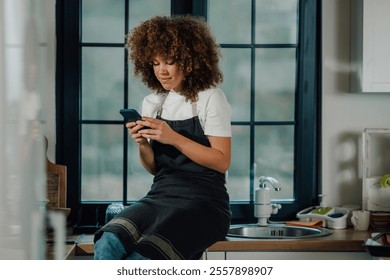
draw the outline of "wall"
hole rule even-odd
[[[350,91],[350,10],[351,0],[322,0],[323,33],[322,44],[322,57],[323,61],[322,74],[322,162],[321,170],[322,176],[322,193],[326,195],[327,204],[331,206],[346,204],[361,204],[362,196],[362,184],[360,167],[361,147],[361,136],[364,128],[390,128],[390,111],[387,106],[390,102],[390,93],[354,93]]]

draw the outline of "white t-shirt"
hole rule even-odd
[[[196,103],[197,114],[205,134],[209,136],[231,137],[231,107],[223,91],[219,88],[213,88],[203,91],[198,94],[198,100]],[[161,118],[168,120],[185,120],[193,117],[192,105],[191,101],[185,101],[185,97],[176,92],[171,91],[168,94],[163,104]],[[155,118],[163,100],[164,95],[162,94],[151,93],[143,99],[141,110],[141,115]]]

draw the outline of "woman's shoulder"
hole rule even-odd
[[[201,102],[205,102],[207,103],[211,101],[209,100],[214,100],[215,102],[222,101],[227,101],[227,99],[224,93],[221,88],[217,87],[213,87],[203,91],[198,94],[198,101]]]
[[[198,98],[198,104],[203,107],[203,106],[206,108],[210,106],[215,106],[219,107],[219,106],[223,107],[230,106],[230,104],[226,96],[222,90],[221,88],[215,87],[216,88],[211,88],[206,90],[199,93]]]
[[[151,93],[144,97],[141,107],[142,115],[145,116],[155,117],[155,115],[161,105],[164,96],[165,95],[154,92]]]
[[[223,91],[217,87],[216,88],[212,88],[204,91],[199,94],[199,98],[197,103],[200,115],[203,115],[208,118],[213,116],[217,118],[224,116],[230,116],[231,112],[231,106]]]
[[[160,104],[163,98],[164,94],[153,92],[151,93],[149,93],[146,97],[145,95],[144,102],[146,102],[152,104]]]
[[[204,123],[204,130],[206,135],[215,136],[227,137],[231,137],[231,106],[228,101],[224,93],[220,88],[216,87],[217,88],[212,88],[202,92],[199,95],[198,107],[199,117],[202,123]]]

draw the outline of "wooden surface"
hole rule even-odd
[[[369,238],[371,233],[368,231],[356,231],[352,229],[344,229],[342,230],[332,230],[332,234],[328,236],[318,238],[296,239],[295,240],[271,239],[268,240],[262,239],[227,238],[227,240],[218,242],[211,246],[208,250],[209,252],[216,251],[331,251],[335,252],[356,251],[365,251],[365,248],[362,246],[366,239]]]
[[[46,195],[48,200],[47,205],[48,208],[59,208],[60,206],[60,177],[58,173],[47,172],[47,191]]]
[[[211,246],[208,251],[212,252],[221,251],[285,251],[316,252],[364,252],[365,248],[361,245],[371,236],[371,231],[356,231],[350,228],[349,229],[337,230],[333,230],[331,235],[319,238],[312,238],[297,240],[269,239],[271,240],[257,239],[229,238],[227,240],[218,242]],[[75,240],[75,243],[66,245],[66,254],[63,259],[71,259],[75,256],[89,255],[93,255],[94,251],[93,236],[94,235],[88,234],[69,236],[68,240]],[[53,257],[52,251],[54,246],[48,246],[48,257],[49,259]]]
[[[67,166],[58,164],[51,162],[46,156],[46,165],[48,190],[47,191],[48,199],[53,198],[57,201],[48,202],[57,205],[56,207],[52,206],[52,208],[66,208],[67,206]],[[48,146],[48,142],[45,137],[46,153]],[[54,192],[58,192],[57,196]]]
[[[66,203],[67,199],[66,195],[67,185],[67,170],[66,166],[52,163],[48,160],[46,160],[47,171],[48,175],[48,187],[51,187],[48,190],[49,199],[53,197],[55,191],[58,191],[57,200],[58,201],[52,202],[58,205],[57,208],[66,208]],[[49,200],[49,205],[51,202]]]
[[[64,249],[65,253],[63,259],[72,259],[73,256],[77,255],[76,251],[77,249],[77,244],[66,244]],[[46,259],[49,260],[54,260],[55,258],[55,251],[54,244],[51,244],[46,246]]]

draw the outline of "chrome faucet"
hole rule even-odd
[[[271,204],[271,188],[267,187],[267,183],[271,184],[271,185],[275,191],[281,191],[281,185],[275,178],[262,176],[259,179],[259,187],[255,191],[255,199],[254,216],[258,218],[258,225],[263,226],[267,226],[269,217],[273,214],[277,214],[278,210],[282,208],[280,204]]]

